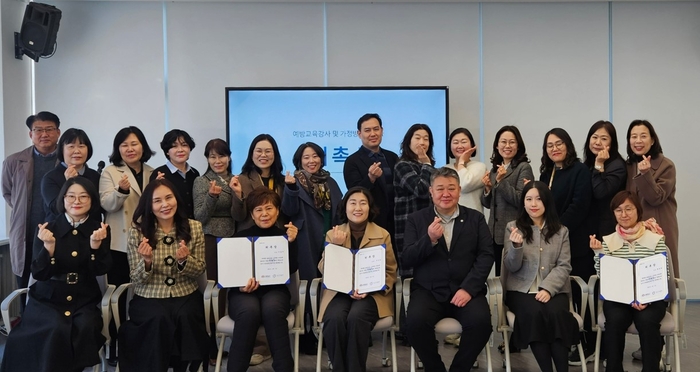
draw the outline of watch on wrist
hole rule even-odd
[[[595,165],[594,168],[599,171],[603,170],[603,166],[601,165]]]

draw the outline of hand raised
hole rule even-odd
[[[165,178],[165,174],[164,173],[159,171],[156,178],[157,180],[161,180]]]
[[[331,243],[338,245],[342,245],[345,241],[347,237],[347,232],[343,231],[337,225],[332,228],[330,239],[331,238]]]
[[[651,168],[651,156],[646,156],[642,155],[643,160],[638,163],[638,169],[641,174],[644,174],[648,172]]]
[[[416,146],[415,152],[417,157],[418,161],[423,164],[431,164],[432,162],[430,158],[427,154],[425,149],[421,146]]]
[[[371,182],[373,182],[384,174],[381,166],[381,162],[375,162],[369,167],[368,173],[368,177],[369,177]]]
[[[295,179],[294,175],[293,175],[289,173],[291,172],[287,171],[285,176],[285,180],[284,180],[286,184],[294,184],[296,183],[296,179]]]
[[[210,196],[214,197],[218,197],[220,194],[222,190],[222,188],[221,187],[217,185],[215,180],[211,180],[210,183],[209,191],[208,192]]]
[[[511,233],[509,237],[509,239],[513,244],[514,247],[518,248],[522,246],[523,241],[523,237],[519,231],[517,227],[511,227],[510,229]]]
[[[472,154],[476,151],[476,146],[473,147],[467,150],[461,155],[460,156],[458,160],[458,165],[461,164],[465,166],[466,166],[471,159]]]
[[[101,222],[101,227],[96,230],[94,230],[90,237],[90,243],[91,249],[96,249],[100,248],[102,240],[104,240],[107,236],[108,225],[103,222]]]
[[[443,236],[444,230],[444,228],[441,223],[441,219],[440,218],[436,216],[433,221],[428,227],[427,233],[431,241],[431,242],[435,242],[439,240],[439,238]]]
[[[532,180],[525,178],[523,178],[523,186],[524,186],[531,182]]]
[[[130,189],[130,183],[126,174],[122,174],[122,175],[118,183],[118,187],[122,190],[125,191],[129,191]]]
[[[38,225],[39,230],[37,236],[40,240],[44,242],[44,247],[48,252],[52,258],[54,253],[55,247],[55,243],[56,241],[54,235],[50,230],[46,229],[48,222]]]
[[[290,222],[287,224],[283,226],[287,228],[286,233],[289,242],[293,242],[296,238],[298,233],[298,227],[294,226],[292,222]]]
[[[597,240],[595,234],[591,235],[589,235],[590,241],[589,245],[591,249],[595,250],[599,250],[603,248],[602,245],[601,241]]]
[[[178,262],[184,261],[189,256],[190,252],[184,240],[180,240],[179,245],[176,251],[176,258]]]
[[[484,185],[485,188],[487,193],[491,191],[492,185],[490,178],[490,172],[487,171],[481,180]]]
[[[237,175],[232,177],[229,183],[229,186],[234,192],[239,199],[242,199],[242,187],[239,180],[239,176]]]
[[[79,174],[77,170],[75,165],[69,165],[65,171],[64,172],[64,176],[66,180],[78,176]]]
[[[144,261],[147,265],[151,265],[152,263],[153,257],[152,248],[148,243],[148,239],[144,237],[141,241],[136,251],[140,254]]]
[[[607,145],[604,149],[599,151],[596,157],[595,162],[597,165],[603,166],[606,160],[608,160],[610,156],[609,155],[609,149],[611,148]]]
[[[505,165],[503,164],[499,165],[497,165],[496,182],[501,182],[501,180],[505,177],[507,170]]]

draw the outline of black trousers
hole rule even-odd
[[[263,324],[273,359],[272,368],[277,372],[289,372],[293,370],[293,360],[290,344],[288,324],[286,319],[289,314],[291,297],[289,291],[285,285],[261,287],[252,293],[244,293],[235,288],[230,289],[228,297],[229,305],[229,316],[234,320],[235,324],[229,355],[227,367],[227,372],[244,372],[248,370],[249,364],[258,330],[261,324]]]
[[[340,293],[335,295],[324,312],[323,321],[323,333],[329,357],[335,372],[365,372],[371,332],[379,318],[376,302],[370,295],[360,300],[354,300],[350,296]]]
[[[462,341],[450,367],[450,372],[460,372],[469,371],[487,342],[492,331],[489,307],[486,298],[482,295],[474,297],[463,307],[458,307],[446,302],[438,302],[430,291],[413,285],[407,316],[407,324],[409,341],[424,364],[425,372],[442,372],[446,370],[437,349],[438,345],[434,328],[436,323],[443,318],[448,317],[454,318],[459,321],[462,326]]]
[[[629,305],[606,300],[603,304],[603,311],[606,319],[604,337],[607,353],[607,372],[623,372],[623,357],[626,331],[633,322],[639,333],[642,355],[643,372],[654,372],[658,371],[662,347],[662,340],[660,336],[660,323],[665,315],[667,303],[663,301],[658,301],[651,303],[642,311],[636,310]]]

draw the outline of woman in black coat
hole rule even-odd
[[[58,194],[58,210],[60,214],[55,221],[39,225],[37,236],[34,241],[34,259],[31,265],[32,277],[38,281],[30,287],[27,304],[21,323],[12,330],[8,338],[1,368],[2,372],[31,372],[82,371],[85,367],[100,363],[98,352],[106,340],[101,332],[103,323],[99,306],[102,294],[95,276],[106,274],[111,264],[109,226],[92,217],[92,212],[100,209],[99,198],[96,187],[84,177],[68,178]]]

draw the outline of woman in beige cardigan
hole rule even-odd
[[[319,318],[323,323],[323,333],[331,362],[335,372],[355,371],[365,371],[371,330],[380,318],[394,315],[393,310],[393,293],[396,280],[397,265],[391,243],[390,234],[384,229],[370,221],[377,215],[370,192],[362,187],[352,187],[345,195],[338,208],[339,218],[343,224],[335,227],[327,233],[325,241],[351,249],[361,249],[385,244],[385,254],[386,262],[385,289],[380,291],[360,294],[356,290],[349,295],[331,290],[324,290],[321,299]],[[323,274],[325,253],[319,264],[319,269]]]

